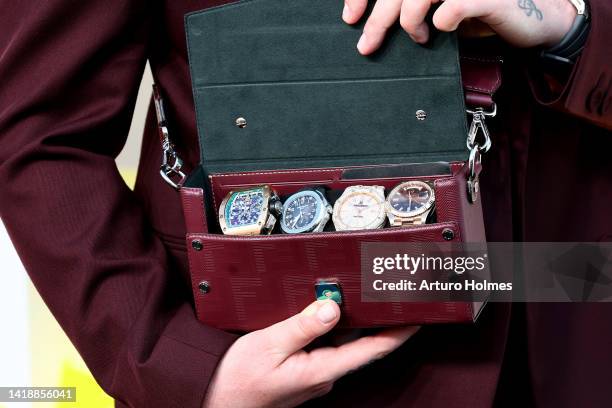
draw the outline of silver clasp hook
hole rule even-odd
[[[169,134],[167,126],[167,122],[162,98],[156,85],[154,83],[153,90],[154,102],[158,125],[158,131],[160,135],[162,148],[162,162],[160,168],[160,175],[168,184],[177,190],[181,188],[186,178],[185,172],[181,171],[183,162],[177,154],[169,138]]]
[[[487,117],[494,117],[497,113],[497,107],[494,103],[491,111],[486,111],[482,108],[477,108],[473,110],[468,109],[467,113],[472,115],[472,122],[471,122],[466,143],[467,147],[470,152],[468,162],[468,178],[467,182],[468,198],[470,203],[474,203],[478,200],[479,186],[479,170],[478,168],[481,164],[481,154],[489,151],[492,144],[489,132],[485,121]],[[483,135],[480,141],[478,137],[479,133]]]
[[[487,153],[491,146],[491,140],[489,132],[485,122],[486,117],[495,117],[497,113],[497,107],[494,103],[491,111],[486,111],[482,108],[478,108],[473,110],[468,109],[467,113],[472,115],[472,121],[469,130],[466,144],[468,149],[471,150],[474,146],[478,146],[478,149],[483,153]],[[481,132],[483,140],[482,143],[478,143],[476,139]]]

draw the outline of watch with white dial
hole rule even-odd
[[[307,189],[298,192],[290,196],[283,205],[281,215],[281,230],[285,233],[289,234],[311,232],[321,232],[329,220],[332,208],[325,197],[324,193],[319,189]]]
[[[384,186],[367,186],[357,185],[348,187],[337,200],[334,205],[332,218],[336,231],[360,230],[379,229],[384,226],[386,220]]]
[[[434,191],[430,185],[422,181],[409,181],[400,184],[393,189],[387,197],[385,206],[387,215],[391,226],[405,226],[425,224],[427,217],[434,207],[435,201]]]
[[[229,235],[253,235],[270,234],[275,225],[282,206],[278,197],[270,187],[266,185],[238,191],[231,191],[223,200],[220,206],[219,213],[219,222],[223,233]]]

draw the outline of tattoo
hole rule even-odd
[[[543,15],[542,11],[538,9],[534,1],[532,0],[518,0],[518,5],[521,9],[525,11],[525,14],[529,17],[533,15],[539,20],[543,20]]]

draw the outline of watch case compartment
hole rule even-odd
[[[190,13],[184,19],[199,146],[199,165],[181,191],[186,228],[187,250],[197,316],[202,322],[224,329],[246,331],[260,329],[297,313],[315,298],[314,287],[317,279],[338,279],[343,293],[342,327],[375,327],[414,324],[473,322],[483,307],[483,302],[428,302],[382,303],[362,302],[359,264],[361,244],[368,242],[443,242],[443,230],[452,229],[455,242],[486,242],[480,200],[472,204],[467,199],[467,179],[465,138],[468,130],[464,101],[476,95],[477,106],[488,107],[500,82],[498,70],[481,70],[483,60],[464,60],[478,69],[467,70],[466,85],[462,81],[457,34],[433,31],[426,47],[412,42],[398,24],[391,26],[379,51],[365,58],[354,49],[366,20],[351,26],[338,19],[344,4],[327,0],[246,0]],[[380,184],[390,187],[405,179],[433,179],[436,198],[437,223],[404,228],[396,227],[381,230],[242,237],[221,235],[216,217],[220,201],[232,188],[268,184],[282,194],[318,185],[341,189],[354,184]],[[448,170],[400,175],[402,165],[429,164],[450,163]]]
[[[413,180],[425,181],[431,184],[437,196],[436,180],[442,180],[452,174],[451,171],[459,172],[464,163],[456,163],[448,167],[450,174],[437,174],[380,178],[365,177],[345,179],[344,176],[349,168],[311,169],[280,171],[215,174],[209,176],[212,200],[212,217],[209,217],[210,232],[219,232],[216,227],[220,202],[232,191],[241,190],[262,185],[269,185],[281,198],[285,198],[305,188],[322,187],[328,192],[327,197],[332,207],[341,192],[350,186],[361,185],[369,186],[378,185],[385,187],[385,194],[402,182]],[[367,175],[369,170],[375,173],[379,170],[393,166],[371,166],[358,168],[365,171],[360,175]],[[350,169],[355,170],[359,167]]]
[[[343,298],[341,327],[362,328],[414,324],[465,323],[474,322],[485,302],[363,302],[361,298],[361,245],[372,242],[448,242],[448,230],[452,231],[452,242],[486,242],[480,203],[468,203],[466,187],[466,166],[458,162],[450,164],[451,174],[379,179],[341,179],[347,168],[317,169],[304,169],[293,171],[248,172],[210,176],[213,193],[217,202],[232,189],[260,185],[266,181],[280,194],[289,194],[316,183],[331,188],[344,188],[355,184],[384,185],[389,189],[403,181],[413,179],[433,181],[436,198],[437,223],[406,227],[389,227],[377,230],[330,232],[239,237],[220,234],[216,219],[211,226],[204,215],[205,189],[198,187],[185,187],[181,190],[187,230],[186,240],[196,313],[199,320],[218,328],[241,331],[257,330],[289,317],[302,309],[315,299],[314,288],[317,281],[329,279],[339,282]]]

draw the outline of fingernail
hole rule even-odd
[[[424,26],[420,26],[416,28],[415,33],[415,41],[421,43],[426,41],[428,34],[427,30]]]
[[[307,308],[302,311],[302,314],[308,316],[314,316],[318,309],[318,306],[316,302],[313,303],[311,303]]]
[[[347,4],[345,4],[343,9],[342,16],[343,19],[346,20],[350,17],[351,11]]]
[[[365,32],[364,34],[362,34],[357,44],[357,49],[361,52],[363,52],[363,48],[366,44],[367,40]]]
[[[336,319],[337,315],[336,309],[328,302],[327,302],[322,306],[321,306],[317,312],[317,316],[321,323],[326,324],[330,323],[331,322]]]

